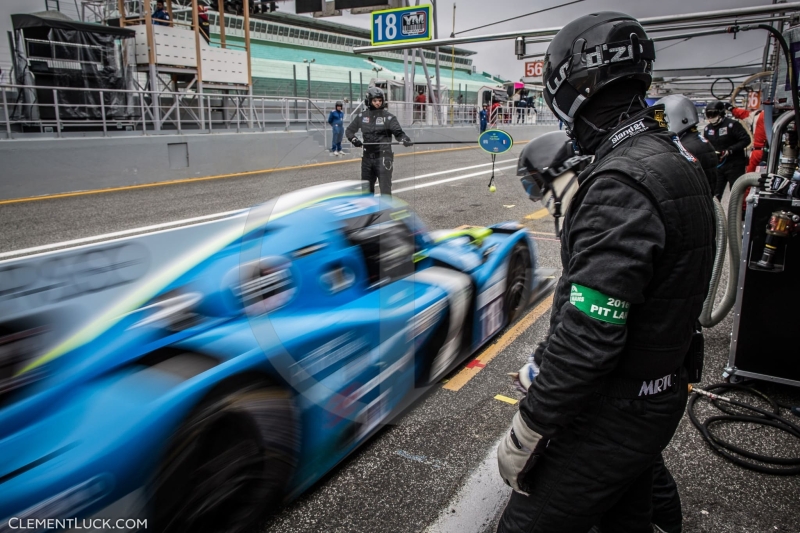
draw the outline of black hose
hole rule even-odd
[[[710,402],[725,414],[710,417],[701,423],[694,411],[697,400],[703,395],[696,390],[689,400],[687,411],[690,419],[713,451],[737,465],[762,473],[777,475],[800,475],[800,458],[780,458],[758,454],[739,447],[720,438],[711,431],[712,426],[716,424],[741,422],[773,427],[800,439],[800,426],[780,415],[780,409],[792,409],[791,407],[775,401],[766,395],[750,387],[738,384],[718,383],[707,387],[702,390],[711,394]],[[759,397],[770,405],[771,411],[725,397],[718,399],[714,397],[721,397],[720,393],[729,390],[739,391]],[[756,416],[738,413],[724,406],[727,404],[757,413]],[[751,461],[757,461],[765,464],[758,464]],[[765,465],[775,465],[780,467],[763,466]]]

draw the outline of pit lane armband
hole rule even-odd
[[[596,290],[580,285],[572,283],[571,287],[570,298],[571,304],[590,317],[598,320],[614,324],[623,325],[626,323],[630,306],[629,302],[607,296]]]

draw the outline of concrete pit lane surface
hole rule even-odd
[[[506,373],[516,371],[546,334],[549,310],[547,303],[526,313],[480,354],[452,374],[294,502],[254,530],[261,533],[330,532],[492,532],[510,492],[497,475],[494,448],[509,425],[519,397]],[[20,250],[39,251],[69,246],[65,241],[90,242],[95,235],[147,232],[151,226],[168,227],[241,209],[298,188],[344,179],[359,179],[359,161],[339,161],[335,164],[244,176],[22,202],[0,205],[0,258],[8,258]],[[550,218],[539,203],[529,202],[515,174],[520,144],[496,159],[496,193],[488,192],[490,157],[476,148],[399,157],[395,159],[394,194],[407,201],[432,230],[517,220],[534,232],[541,266],[560,268],[559,247]],[[664,457],[678,484],[684,508],[686,533],[800,532],[800,478],[765,475],[737,467],[712,452],[685,416]],[[788,457],[800,457],[800,441],[767,427],[733,424],[717,429],[721,436],[757,452]],[[731,317],[706,332],[705,384],[719,382],[728,354],[732,321]],[[800,406],[800,389],[759,382],[757,388],[783,402]],[[704,404],[697,409],[702,418],[718,413]]]

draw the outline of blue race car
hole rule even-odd
[[[537,270],[535,241],[516,223],[429,233],[409,207],[398,199],[368,195],[360,182],[339,182],[291,193],[227,220],[54,253],[52,257],[0,264],[0,305],[41,298],[0,320],[0,518],[0,532],[19,528],[27,519],[110,519],[118,529],[147,530],[199,532],[240,531],[309,487],[430,387],[553,289],[552,271]],[[53,282],[54,263],[72,273]],[[187,237],[195,232],[208,230],[206,238]],[[148,239],[161,243],[146,254]],[[114,263],[101,263],[105,253],[114,255]]]

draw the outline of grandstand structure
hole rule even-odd
[[[510,97],[518,85],[475,69],[472,51],[454,47],[434,51],[418,49],[406,54],[377,48],[368,56],[355,55],[352,48],[370,44],[369,30],[322,19],[283,13],[220,12],[221,0],[190,0],[167,2],[168,18],[155,19],[153,0],[76,0],[70,3],[51,0],[11,0],[0,4],[0,29],[8,26],[9,43],[0,53],[0,126],[6,139],[40,136],[73,137],[102,132],[102,136],[143,135],[190,131],[205,133],[228,131],[308,131],[327,142],[327,116],[338,100],[344,101],[348,117],[355,113],[369,85],[384,88],[390,108],[404,126],[434,127],[475,126],[481,104],[501,102],[505,122],[535,124],[546,118],[534,111],[516,111]],[[426,94],[424,105],[416,99],[418,91]]]
[[[404,78],[403,52],[377,52],[366,57],[352,54],[352,47],[370,45],[370,30],[324,20],[284,13],[254,14],[250,19],[251,64],[254,95],[297,96],[328,100],[358,100],[373,79],[400,80]],[[475,52],[458,48],[440,51],[441,84],[455,100],[462,93],[466,103],[476,103],[479,89],[485,86],[499,86],[505,81],[488,73],[475,71],[472,58]],[[244,17],[225,13],[224,18],[226,45],[244,45]],[[210,33],[212,45],[219,45],[221,33],[219,13],[209,10]],[[426,77],[418,59],[414,79],[415,87],[426,87]],[[433,74],[434,52],[424,51],[429,74]],[[191,11],[175,12],[176,20],[191,21]]]

